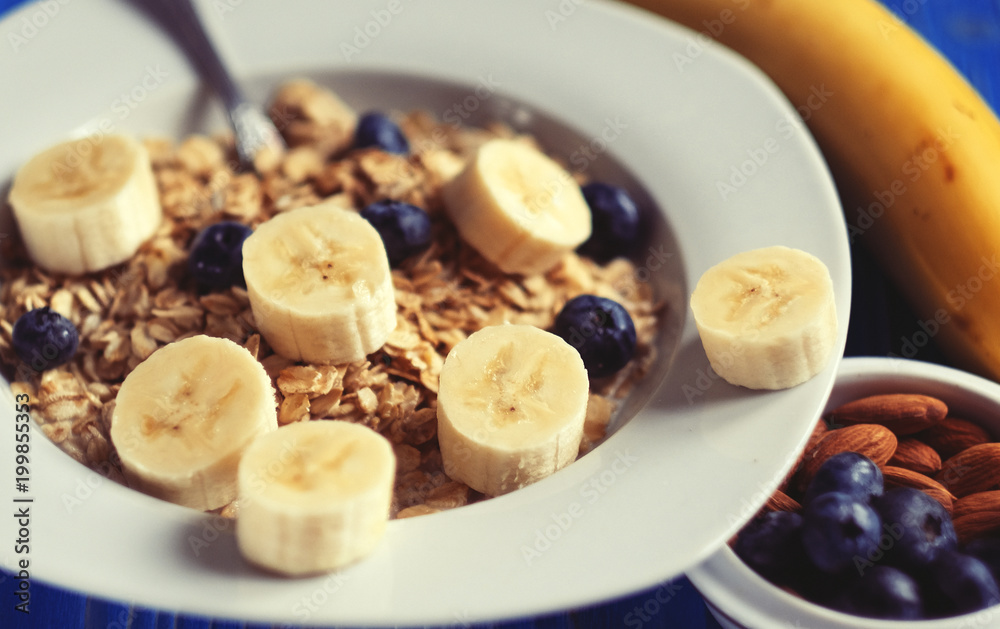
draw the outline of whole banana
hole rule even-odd
[[[996,184],[1000,160],[1000,122],[987,103],[943,57],[889,11],[873,0],[630,0],[634,4],[696,30],[683,47],[662,53],[673,56],[680,72],[692,69],[710,37],[732,48],[760,67],[783,90],[815,137],[840,188],[850,239],[867,247],[916,312],[923,335],[909,340],[917,346],[934,340],[956,365],[1000,381],[1000,185]]]

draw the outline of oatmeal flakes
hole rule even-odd
[[[498,292],[512,304],[523,310],[529,307],[528,297],[523,289],[514,282],[510,281],[506,281],[499,284],[497,287]]]
[[[401,421],[393,424],[391,428],[394,438],[401,442],[416,446],[422,445],[436,436],[437,420],[435,409],[423,408],[415,411]]]
[[[132,330],[130,334],[130,339],[133,353],[141,359],[145,359],[155,351],[158,347],[156,340],[149,334],[148,326],[144,323],[138,323]]]
[[[339,406],[344,390],[341,386],[336,386],[327,393],[319,396],[310,401],[310,411],[315,418],[322,419],[328,417],[332,417],[333,410]]]
[[[465,166],[465,160],[446,150],[436,149],[431,149],[421,153],[419,157],[421,162],[430,174],[435,177],[439,185],[446,183],[456,176]]]
[[[179,331],[173,322],[168,319],[158,317],[150,320],[147,325],[147,329],[150,336],[157,341],[164,343],[168,343],[173,341],[177,338]]]
[[[150,136],[142,139],[142,143],[148,152],[154,169],[170,166],[176,158],[174,150],[173,141],[167,138]]]
[[[213,314],[231,316],[235,315],[243,309],[243,305],[230,295],[223,293],[210,293],[199,298],[199,302],[204,309]]]
[[[594,445],[605,437],[607,428],[615,407],[614,403],[602,396],[593,393],[589,396],[584,425],[584,441],[581,445],[582,451],[589,451]]]
[[[101,306],[102,311],[109,306],[113,298],[114,288],[110,286],[110,281],[100,282],[95,280],[88,283],[91,291]]]
[[[99,313],[103,311],[101,304],[97,300],[88,288],[81,284],[74,286],[73,293],[82,306],[90,312]]]
[[[455,481],[450,481],[429,491],[425,500],[425,505],[438,509],[448,509],[463,506],[468,503],[470,491],[469,487],[463,483]]]
[[[127,365],[122,361],[109,361],[104,355],[99,355],[96,361],[96,365],[94,370],[97,375],[98,379],[112,381],[116,381],[124,378]]]
[[[261,343],[260,335],[255,333],[250,335],[244,344],[244,348],[257,360],[260,352],[260,341]]]
[[[50,308],[68,319],[75,319],[73,306],[74,298],[73,294],[68,290],[63,288],[56,291],[49,300],[49,304]]]
[[[378,407],[378,401],[377,397],[370,387],[363,387],[357,391],[358,405],[362,412],[370,415],[374,413]]]
[[[330,392],[334,385],[340,381],[340,374],[336,369],[329,366],[294,365],[281,369],[276,383],[279,390],[286,395],[301,393],[307,394],[311,398],[319,397]]]
[[[282,166],[282,172],[291,182],[302,183],[307,179],[318,175],[323,170],[323,157],[314,149],[308,146],[300,146],[290,150],[285,157]]]
[[[113,399],[116,393],[116,390],[104,383],[98,382],[89,382],[85,391],[93,404],[99,407],[105,403]]]
[[[262,176],[268,175],[280,168],[283,152],[269,146],[262,146],[253,157],[253,165],[254,171]]]
[[[396,485],[396,496],[402,509],[423,502],[427,493],[435,487],[434,483],[431,476],[425,472],[418,469],[397,476]]]
[[[61,444],[70,436],[71,430],[71,422],[63,421],[52,421],[41,426],[41,431],[55,444]]]
[[[130,338],[118,330],[113,330],[104,337],[108,342],[103,351],[103,358],[111,363],[119,362],[125,359],[131,351],[130,342]]]
[[[177,306],[167,309],[151,309],[154,316],[161,317],[172,320],[182,329],[193,329],[200,326],[203,319],[204,312],[201,307],[195,306]]]
[[[299,421],[308,420],[310,417],[310,402],[308,396],[304,393],[295,393],[284,398],[281,403],[278,410],[278,422],[280,426]]]
[[[409,161],[407,157],[375,150],[367,150],[359,156],[358,164],[361,170],[374,186],[369,202],[384,198],[405,200],[406,195],[421,184],[422,180],[417,170]]]
[[[53,421],[72,421],[81,419],[91,419],[95,414],[95,408],[82,390],[54,393],[41,399],[36,408],[48,418]]]
[[[393,517],[424,515],[484,498],[446,476],[436,438],[437,385],[444,358],[453,347],[483,326],[510,321],[550,328],[558,310],[569,299],[585,291],[617,299],[628,309],[636,325],[638,344],[634,361],[612,378],[592,383],[582,453],[601,441],[619,400],[645,375],[655,359],[655,339],[664,308],[630,262],[621,258],[603,266],[571,253],[546,275],[506,277],[461,240],[444,213],[440,190],[483,142],[495,137],[518,137],[505,124],[473,129],[443,123],[427,112],[411,112],[398,118],[413,149],[407,157],[351,147],[358,116],[331,92],[310,81],[298,80],[280,86],[268,110],[290,148],[285,154],[260,154],[256,173],[235,173],[232,134],[191,136],[176,142],[161,138],[146,138],[165,216],[155,235],[125,264],[83,277],[52,276],[31,265],[17,237],[1,243],[13,261],[0,269],[0,359],[14,376],[13,392],[29,394],[40,429],[68,455],[115,481],[125,483],[108,437],[117,392],[126,374],[159,347],[200,333],[226,337],[244,346],[262,365],[275,386],[279,422],[338,420],[365,423],[383,434],[394,446],[398,470],[392,509]],[[194,235],[210,224],[229,218],[256,227],[277,213],[332,198],[346,208],[360,210],[370,202],[390,197],[421,206],[432,217],[433,245],[391,270],[397,308],[397,327],[383,347],[365,360],[341,365],[300,364],[277,355],[257,333],[245,288],[197,294],[187,273],[187,250]],[[26,310],[48,305],[77,325],[81,344],[71,365],[38,374],[23,366],[13,352],[10,339],[12,323]],[[239,509],[235,504],[223,508],[233,517]]]
[[[393,447],[397,462],[397,475],[408,473],[418,469],[420,465],[421,459],[420,451],[408,444],[398,444]]]
[[[106,438],[101,434],[92,425],[90,428],[90,438],[86,441],[85,452],[88,461],[106,461],[110,450],[110,446]]]
[[[342,403],[330,409],[327,415],[330,418],[344,418],[355,413],[357,407],[352,403]]]
[[[397,519],[402,519],[441,512],[441,510],[425,504],[418,504],[403,509],[398,512],[396,516]]]
[[[358,116],[333,93],[307,80],[293,80],[285,83],[274,96],[268,113],[291,147],[309,145],[325,155],[341,151],[352,143]]]
[[[263,195],[259,181],[253,174],[242,174],[232,178],[221,192],[222,204],[221,210],[230,217],[246,221],[250,221],[260,213]]]
[[[216,142],[205,136],[199,135],[193,135],[184,140],[176,150],[176,157],[181,168],[196,176],[208,178],[214,171],[225,167],[225,156],[222,149]]]
[[[211,313],[206,313],[205,320],[204,332],[209,335],[231,340],[238,344],[242,343],[247,336],[248,330],[239,318]]]
[[[263,366],[264,366],[265,370],[272,379],[276,379],[284,368],[291,366],[295,363],[293,360],[286,358],[277,354],[271,354],[260,360]]]

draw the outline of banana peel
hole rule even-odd
[[[954,365],[1000,382],[1000,185],[996,184],[1000,161],[1000,121],[987,103],[945,58],[883,6],[872,0],[630,0],[630,3],[693,29],[692,44],[707,36],[741,53],[765,72],[796,107],[821,148],[839,188],[851,242],[865,247],[915,311],[924,338],[913,339],[914,345],[934,342]],[[678,65],[697,60],[678,52]]]

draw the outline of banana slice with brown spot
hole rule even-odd
[[[243,244],[243,266],[250,302],[258,329],[276,352],[290,359],[315,363],[334,364],[360,360],[383,345],[396,324],[396,302],[387,255],[378,231],[356,212],[328,201],[317,205],[299,208],[278,215],[259,226]]]

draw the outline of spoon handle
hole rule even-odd
[[[285,146],[278,130],[261,109],[247,99],[223,63],[215,47],[207,34],[191,0],[155,0],[160,18],[168,21],[173,33],[201,74],[202,78],[216,91],[228,114],[234,132],[237,154],[243,168],[252,170],[254,157],[261,148],[268,147],[277,152],[282,152]]]

